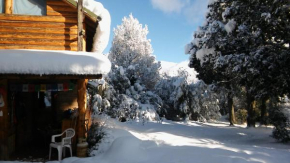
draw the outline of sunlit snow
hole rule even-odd
[[[51,74],[55,75],[57,74],[72,75],[86,75],[107,74],[111,68],[111,64],[107,57],[102,54],[85,52],[61,51],[34,50],[33,50],[0,50],[0,70],[1,74],[22,74],[43,75],[47,75]]]
[[[159,162],[170,163],[193,163],[191,162],[204,163],[213,162],[215,163],[236,162],[245,163],[243,162],[258,163],[276,163],[278,159],[280,163],[288,163],[290,158],[290,150],[288,145],[277,143],[274,139],[269,136],[272,132],[272,128],[262,127],[248,129],[244,126],[229,127],[227,122],[202,123],[194,122],[180,122],[164,121],[163,123],[151,122],[144,124],[131,122],[127,123],[123,123],[110,119],[106,121],[106,134],[105,138],[99,147],[99,151],[95,151],[96,156],[94,157],[81,159],[77,158],[69,158],[62,161],[65,163],[77,163],[86,162],[91,163],[95,162],[110,163],[155,163]]]

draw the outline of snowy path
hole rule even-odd
[[[106,130],[107,134],[106,139],[100,144],[100,150],[94,152],[98,156],[84,159],[74,158],[69,158],[62,161],[65,163],[79,163],[83,162],[90,163],[175,163],[246,163],[290,163],[290,144],[286,145],[278,143],[270,136],[272,129],[262,127],[249,129],[242,127],[228,127],[228,123],[207,123],[203,124],[194,122],[184,123],[178,123],[169,121],[161,123],[148,123],[144,125],[136,123],[122,123],[110,120],[108,124],[109,129]]]
[[[228,123],[204,124],[192,122],[187,124],[183,123],[177,123],[168,121],[162,124],[158,123],[148,123],[144,125],[133,123],[121,123],[117,122],[111,125],[108,138],[100,147],[103,152],[96,157],[90,159],[89,162],[93,161],[105,163],[165,163],[207,163],[211,162],[218,163],[243,163],[247,162],[258,163],[290,163],[290,146],[278,143],[269,136],[272,130],[271,128],[255,128],[249,129],[242,127],[228,127]],[[76,159],[76,162],[81,161]]]

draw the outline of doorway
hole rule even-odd
[[[17,160],[22,160],[32,161],[27,159],[43,158],[44,160],[48,158],[49,145],[50,141],[52,135],[59,133],[61,133],[61,123],[57,119],[57,112],[54,106],[53,98],[54,92],[11,92],[10,96],[11,102],[11,112],[14,113],[11,118],[13,122],[15,135],[15,152],[12,156],[12,159]]]

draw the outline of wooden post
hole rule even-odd
[[[84,16],[83,11],[83,0],[78,0],[77,8],[78,12],[78,51],[83,51],[83,20]]]
[[[85,32],[86,30],[86,25],[87,24],[83,23],[83,34],[82,32],[83,36],[83,41],[82,48],[83,46],[83,51],[86,51],[86,37],[87,37]]]
[[[77,98],[79,111],[78,121],[78,125],[77,130],[78,134],[78,138],[82,138],[85,137],[85,124],[86,108],[86,104],[87,100],[86,95],[86,88],[88,80],[86,79],[79,79],[77,83],[78,95],[78,100]]]
[[[12,14],[12,10],[13,6],[12,8],[13,4],[13,0],[5,0],[5,14]]]

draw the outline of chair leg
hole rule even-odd
[[[51,160],[51,145],[49,148],[49,160]]]
[[[69,146],[71,156],[72,158],[72,148],[73,147]]]
[[[65,157],[66,153],[66,147],[63,147],[63,157]]]
[[[58,147],[57,150],[58,148],[58,160],[61,161],[62,155],[62,147]]]

